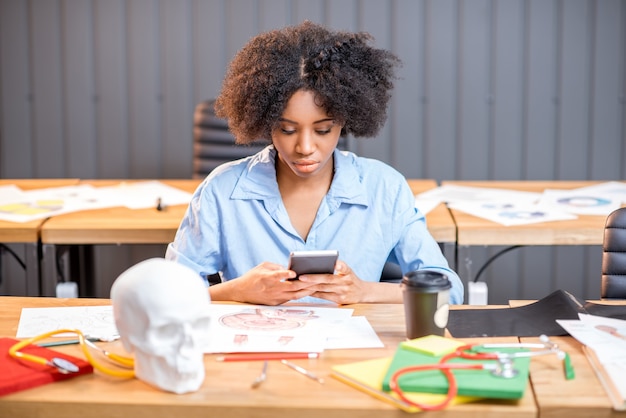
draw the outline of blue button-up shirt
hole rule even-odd
[[[377,160],[359,157],[352,153],[336,150],[334,154],[334,176],[330,189],[322,202],[306,240],[301,237],[291,224],[287,211],[283,204],[276,179],[275,163],[276,151],[271,145],[255,155],[222,165],[213,171],[196,190],[174,240],[167,248],[166,257],[191,267],[203,277],[220,271],[224,280],[236,279],[262,262],[267,261],[287,266],[290,251],[334,249],[339,250],[339,258],[348,264],[361,280],[373,282],[379,281],[383,266],[388,259],[398,262],[403,272],[421,269],[436,270],[447,274],[452,283],[450,303],[463,303],[463,285],[456,273],[450,269],[438,245],[428,231],[423,214],[416,209],[414,197],[404,177],[393,168]],[[316,298],[305,298],[307,302],[321,300]]]

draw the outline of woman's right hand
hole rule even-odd
[[[296,277],[295,273],[281,265],[268,262],[263,262],[239,277],[210,287],[209,292],[212,300],[219,301],[232,301],[256,304],[271,305],[279,305],[286,302],[311,295],[315,291],[307,289],[313,285],[296,280],[288,280]]]

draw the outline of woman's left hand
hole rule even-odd
[[[378,302],[397,303],[402,301],[399,286],[392,286],[388,283],[368,282],[361,280],[345,262],[339,260],[336,264],[334,274],[326,274],[300,275],[300,281],[313,284],[306,290],[315,290],[312,296],[324,299],[340,304],[350,304],[357,303]]]

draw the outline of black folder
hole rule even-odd
[[[450,311],[447,329],[453,338],[490,337],[508,336],[529,337],[542,335],[555,336],[569,335],[555,320],[560,319],[579,319],[578,313],[582,313],[626,320],[626,305],[608,305],[582,301],[564,290],[558,290],[531,304],[519,307],[490,309],[467,309]]]

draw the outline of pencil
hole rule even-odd
[[[319,357],[319,353],[250,353],[248,354],[237,354],[221,356],[216,358],[216,361],[222,362],[239,361],[261,361],[272,360],[295,359],[314,359]]]

